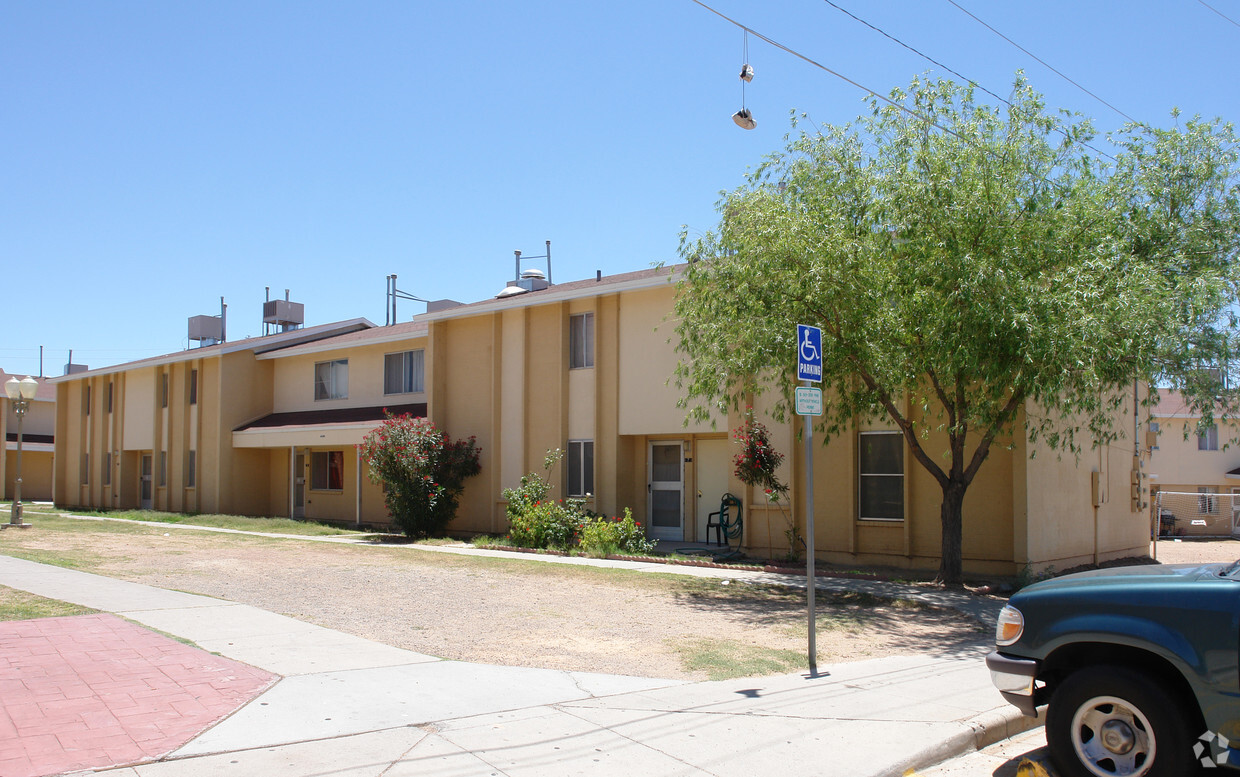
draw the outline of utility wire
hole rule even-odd
[[[888,33],[880,28],[861,18],[830,0],[823,0],[829,5],[858,22],[866,26],[906,49],[974,86],[998,100],[1009,105],[1011,104],[1004,98],[965,76]]]
[[[1202,0],[1198,0],[1199,3],[1234,25],[1240,28],[1240,23],[1224,14],[1220,11]]]
[[[824,0],[827,4],[892,41],[977,88],[1006,105],[1013,107],[1010,101],[988,89],[974,80],[967,77],[883,30],[840,6],[830,0]],[[1082,141],[1082,145],[1113,161],[1118,161],[1114,156],[1088,143]],[[1060,131],[1067,138],[1067,132]]]
[[[952,130],[939,124],[932,119],[918,113],[874,90],[869,88],[838,72],[750,28],[718,11],[700,0],[691,0],[695,3],[723,19],[773,46],[802,60],[856,87],[902,111],[965,142],[971,141]]]
[[[989,30],[1049,69],[1053,72],[1134,124],[1139,124],[1139,122],[1113,105],[1075,81],[1054,67],[1014,41],[960,5],[954,0],[946,0],[951,4]]]
[[[835,71],[731,18],[699,0],[691,0],[693,2],[732,24],[777,48],[786,52],[860,89],[923,122],[953,136],[966,143],[977,146],[973,141],[921,114],[916,112],[878,92]],[[1114,160],[1115,158],[1087,144],[1082,144]],[[1061,185],[1048,178],[1042,177],[1046,181],[1057,188]],[[1012,104],[1006,100],[998,98],[1010,106]]]

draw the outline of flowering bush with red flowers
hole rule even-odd
[[[745,423],[733,431],[733,437],[742,447],[741,451],[734,456],[735,476],[745,484],[761,488],[770,497],[774,499],[787,493],[788,486],[780,482],[775,475],[785,456],[774,449],[770,442],[768,429],[761,423],[754,420],[752,408],[748,409]]]
[[[465,479],[480,473],[479,450],[475,438],[453,440],[426,418],[414,418],[408,414],[394,416],[385,412],[385,421],[365,437],[359,448],[368,465],[368,477],[372,482],[385,484],[385,502],[392,520],[408,537],[440,536],[455,515]]]

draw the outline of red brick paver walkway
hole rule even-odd
[[[277,676],[169,639],[110,614],[0,622],[0,776],[29,777],[150,760],[170,753],[259,694],[277,680]]]

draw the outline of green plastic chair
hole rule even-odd
[[[707,539],[713,527],[716,531],[718,545],[730,547],[730,540],[740,538],[743,528],[743,509],[741,499],[730,493],[725,493],[721,499],[719,510],[708,515],[707,532]]]

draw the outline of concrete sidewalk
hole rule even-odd
[[[159,760],[108,771],[117,777],[154,777],[180,775],[476,775],[640,774],[663,775],[899,775],[1003,739],[1032,725],[1001,700],[992,687],[979,650],[946,656],[904,656],[822,667],[818,676],[793,675],[688,684],[675,681],[454,662],[402,650],[250,607],[0,556],[0,584],[114,613],[196,643],[205,649],[283,677],[274,686],[231,716]]]

